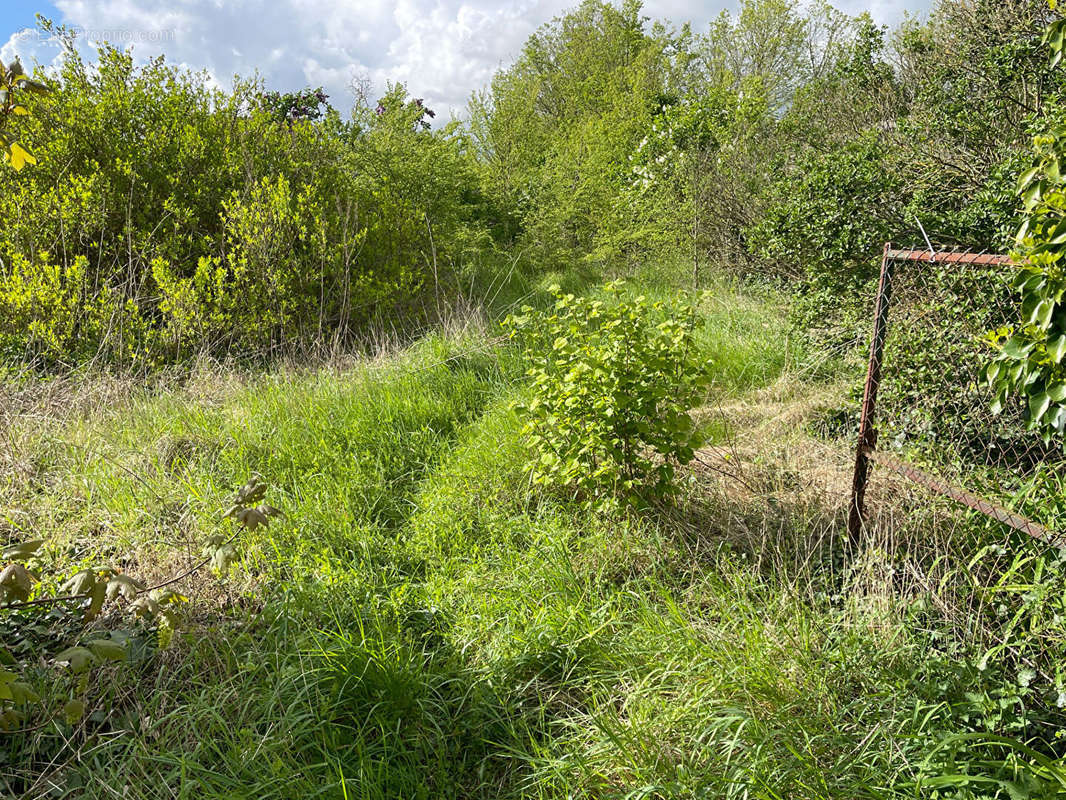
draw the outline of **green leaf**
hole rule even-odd
[[[248,482],[238,491],[234,503],[243,506],[255,503],[262,499],[265,493],[267,486],[258,473],[254,473]]]
[[[38,539],[9,545],[0,550],[0,560],[9,561],[18,561],[25,560],[33,556],[40,548],[44,543],[45,539]]]
[[[93,620],[98,616],[103,606],[106,599],[107,585],[106,581],[100,580],[93,585],[89,593],[89,602],[85,609],[83,619],[86,622]]]
[[[97,658],[93,652],[84,647],[77,646],[68,648],[57,654],[54,659],[57,664],[66,665],[75,673],[81,673],[86,671],[97,662]]]
[[[1021,196],[1025,206],[1026,210],[1031,210],[1041,200],[1045,187],[1044,181],[1038,181],[1030,186]]]
[[[9,565],[0,572],[0,598],[9,601],[23,601],[27,600],[36,581],[35,577],[20,564],[16,563]]]
[[[144,589],[143,585],[129,576],[124,574],[116,574],[107,582],[106,596],[108,600],[114,600],[120,595],[126,599],[131,600],[135,599],[138,593]]]
[[[1066,354],[1066,335],[1061,335],[1051,340],[1047,343],[1047,352],[1052,361],[1057,364],[1061,362]]]
[[[1029,269],[1019,270],[1011,283],[1012,286],[1022,292],[1030,292],[1044,286],[1048,280],[1048,276],[1038,270]]]
[[[13,709],[9,709],[0,713],[0,730],[5,731],[16,731],[24,716],[21,713]]]
[[[125,646],[120,642],[110,639],[96,639],[86,643],[88,647],[96,657],[102,661],[124,661],[127,655]]]
[[[74,725],[84,717],[86,709],[85,701],[76,698],[70,700],[63,705],[63,712],[65,721],[70,725]]]
[[[1037,303],[1028,321],[1029,322],[1042,328],[1046,328],[1049,324],[1055,308],[1054,302],[1049,299],[1045,299]]]
[[[1013,336],[1002,346],[1002,352],[1008,357],[1015,360],[1025,359],[1034,346],[1032,342],[1023,339],[1017,336]]]
[[[10,699],[13,705],[26,705],[38,702],[41,698],[28,683],[18,681],[14,681],[8,684],[11,697]]]
[[[247,508],[238,514],[237,518],[240,523],[250,530],[254,531],[258,526],[266,526],[270,523],[268,517],[257,508]]]
[[[1062,21],[1056,21],[1049,26],[1047,33],[1047,42],[1053,53],[1059,54],[1063,51],[1066,40],[1066,29],[1059,23]]]
[[[61,585],[61,590],[72,595],[88,595],[91,591],[97,580],[96,571],[92,569],[86,568],[76,573]]]
[[[226,544],[216,549],[211,552],[211,567],[216,573],[225,574],[236,560],[237,554],[235,549],[231,544]]]
[[[1026,172],[1019,178],[1016,189],[1016,193],[1020,194],[1025,190],[1041,170],[1040,166],[1036,166]]]
[[[6,701],[14,705],[24,705],[39,701],[39,697],[29,684],[17,680],[16,674],[8,670],[0,670],[0,702]]]
[[[1047,388],[1046,392],[1053,402],[1058,403],[1066,399],[1066,382],[1054,382]]]
[[[1060,433],[1066,428],[1066,406],[1061,405],[1050,411],[1046,424],[1050,425],[1054,430]]]
[[[1034,395],[1029,398],[1029,409],[1030,419],[1035,422],[1039,421],[1047,410],[1052,400],[1046,392],[1042,392]]]
[[[1052,245],[1060,245],[1066,243],[1066,219],[1064,219],[1059,221],[1047,236],[1046,243]]]
[[[129,605],[129,610],[136,616],[149,619],[157,615],[160,611],[160,606],[155,600],[148,596],[142,596]]]

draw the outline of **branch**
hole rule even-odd
[[[0,611],[10,610],[35,606],[56,604],[73,601],[90,599],[91,595],[87,593],[82,594],[43,598],[0,605]],[[202,568],[212,560],[209,555],[198,563],[175,576],[137,592],[137,596],[142,595],[173,584],[187,577]],[[221,546],[225,546],[231,543],[241,532],[239,527]]]

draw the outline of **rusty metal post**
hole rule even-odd
[[[849,511],[848,528],[849,542],[853,547],[859,544],[864,522],[864,501],[870,466],[869,452],[875,448],[877,434],[874,424],[877,394],[881,376],[881,368],[892,288],[892,270],[893,260],[890,255],[891,245],[887,242],[884,247],[874,314],[874,323],[860,419],[860,423]]]

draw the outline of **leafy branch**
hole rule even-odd
[[[11,125],[13,118],[21,116],[28,116],[30,112],[21,102],[20,93],[25,92],[42,95],[46,94],[50,91],[46,86],[29,78],[21,64],[17,56],[6,68],[0,61],[0,147],[3,151],[4,159],[17,170],[21,170],[26,164],[37,164],[37,159],[17,141]]]
[[[237,528],[230,535],[213,535],[205,544],[202,559],[178,574],[147,587],[134,578],[111,567],[84,568],[68,578],[59,588],[66,594],[29,599],[34,587],[40,581],[24,564],[38,555],[45,541],[41,539],[15,543],[0,550],[0,562],[9,562],[0,573],[0,612],[75,602],[84,603],[83,623],[88,623],[100,615],[106,603],[124,599],[135,617],[154,621],[171,631],[179,622],[174,608],[187,599],[168,588],[209,565],[219,574],[227,572],[237,556],[236,541],[242,531],[269,525],[270,519],[282,515],[279,510],[263,501],[268,486],[257,473],[250,480],[236,492],[232,504],[221,518],[234,520]],[[71,724],[85,713],[83,695],[87,685],[86,674],[90,668],[105,662],[126,660],[125,644],[112,638],[96,638],[79,645],[68,647],[54,656],[53,662],[68,669],[72,675],[79,676],[75,693],[63,708],[65,718]],[[0,668],[0,731],[17,729],[22,719],[21,707],[37,703],[41,698],[30,684],[20,680],[14,671]],[[15,658],[0,646],[0,663],[15,664]]]
[[[996,353],[984,371],[985,380],[995,393],[991,408],[998,414],[1012,396],[1022,396],[1029,429],[1039,431],[1046,443],[1066,433],[1066,260],[1066,126],[1059,123],[1033,138],[1034,164],[1019,178],[1017,190],[1023,205],[1023,221],[1018,232],[1014,260],[1020,264],[1012,286],[1021,295],[1020,324],[1003,326],[987,334],[986,340]],[[1043,39],[1051,51],[1051,66],[1059,65],[1066,50],[1066,19],[1060,19],[1050,25]]]

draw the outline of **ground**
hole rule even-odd
[[[936,632],[921,614],[935,562],[887,558],[885,540],[844,568],[838,557],[852,443],[819,433],[824,411],[847,398],[847,379],[814,380],[791,355],[782,301],[773,292],[722,285],[706,301],[702,346],[715,365],[715,384],[707,405],[696,412],[710,439],[686,472],[682,499],[655,513],[601,517],[532,492],[523,469],[524,448],[511,402],[523,389],[517,359],[490,321],[475,315],[403,348],[312,366],[275,365],[264,371],[207,365],[153,384],[96,376],[6,384],[4,527],[45,537],[64,566],[109,562],[151,582],[196,561],[202,540],[221,529],[226,497],[254,471],[286,518],[241,537],[239,564],[228,577],[199,572],[182,584],[184,621],[161,643],[117,614],[103,618],[97,627],[126,630],[141,643],[134,661],[95,672],[89,690],[91,715],[59,736],[47,727],[0,750],[11,789],[28,797],[432,797],[693,797],[838,798],[912,793],[931,736],[948,713],[942,695],[967,677],[939,667]]]

